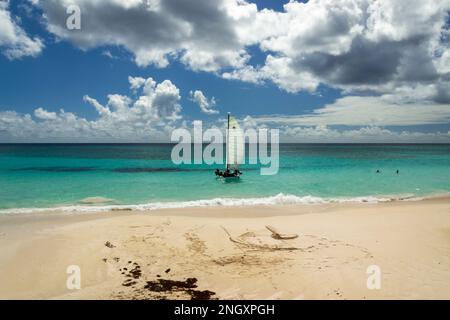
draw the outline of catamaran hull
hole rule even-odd
[[[240,176],[235,176],[225,177],[221,176],[217,178],[220,180],[222,180],[226,182],[238,181],[240,180]]]

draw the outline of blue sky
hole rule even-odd
[[[316,93],[301,92],[293,94],[286,93],[273,84],[257,85],[225,80],[210,73],[190,71],[176,61],[166,68],[161,69],[153,66],[139,67],[134,63],[130,53],[122,49],[108,46],[88,51],[83,51],[66,42],[54,42],[53,38],[36,19],[37,12],[31,17],[24,16],[24,9],[12,1],[11,12],[21,17],[23,26],[28,33],[45,39],[48,44],[44,52],[36,58],[26,58],[12,61],[4,56],[0,56],[0,70],[9,77],[0,77],[0,85],[3,89],[0,96],[2,111],[9,108],[26,113],[32,113],[35,108],[44,106],[51,111],[56,111],[62,108],[93,120],[98,114],[83,102],[83,96],[88,94],[101,100],[111,93],[127,94],[129,86],[127,79],[129,75],[146,77],[150,76],[158,81],[169,79],[181,90],[183,107],[192,118],[203,119],[203,115],[189,98],[189,90],[200,89],[217,98],[219,109],[224,113],[231,112],[239,116],[266,114],[273,114],[273,106],[277,104],[277,112],[283,114],[296,114],[309,111],[326,103],[330,103],[340,96],[340,90],[334,90],[328,87],[324,87]],[[264,57],[257,47],[250,47],[249,52],[252,57],[251,63],[264,63]],[[261,1],[260,5],[265,8],[281,10],[283,1]],[[117,59],[111,59],[103,55],[105,51],[112,52]],[[17,95],[18,87],[23,94]]]
[[[280,128],[287,141],[336,142],[401,142],[408,141],[449,142],[450,96],[444,92],[449,88],[450,70],[446,64],[450,59],[448,40],[448,9],[443,2],[435,2],[434,15],[419,17],[420,23],[429,26],[432,19],[433,29],[423,31],[425,35],[415,57],[405,53],[411,51],[410,39],[419,36],[411,29],[419,22],[405,20],[401,25],[405,34],[393,34],[388,23],[398,23],[398,19],[377,24],[386,30],[370,29],[369,18],[359,18],[357,9],[370,11],[371,1],[360,1],[361,8],[357,8],[343,0],[341,8],[330,2],[291,3],[286,7],[279,1],[255,1],[257,7],[228,0],[227,5],[235,16],[223,18],[225,23],[208,33],[207,9],[213,14],[227,15],[210,4],[188,16],[167,7],[155,11],[164,17],[172,17],[194,26],[198,23],[201,27],[187,38],[171,42],[167,35],[177,33],[176,25],[161,39],[139,38],[140,28],[146,28],[146,17],[133,29],[134,35],[122,34],[119,27],[103,38],[102,32],[122,22],[107,19],[94,11],[101,7],[87,9],[86,1],[80,0],[82,26],[80,36],[65,29],[56,14],[65,15],[65,8],[57,1],[43,0],[34,3],[27,1],[11,1],[2,7],[4,22],[12,26],[16,34],[0,37],[0,119],[0,138],[3,142],[43,140],[70,141],[75,131],[61,132],[64,125],[59,117],[60,109],[88,122],[76,141],[91,141],[88,130],[98,130],[99,112],[83,97],[88,96],[107,108],[114,109],[114,104],[108,105],[108,95],[117,94],[135,101],[146,94],[130,90],[129,77],[153,78],[156,86],[166,80],[180,93],[170,101],[180,107],[148,105],[148,109],[163,108],[177,114],[177,121],[149,118],[143,125],[155,124],[154,131],[165,131],[198,119],[215,126],[229,111],[250,124]],[[111,17],[117,12],[125,21],[133,8],[105,4],[105,10],[111,10]],[[209,107],[219,113],[204,113],[191,93],[200,90]],[[27,114],[32,128],[25,133],[17,129]],[[164,58],[148,59],[147,52],[164,50]],[[255,16],[243,22],[237,18],[244,9]],[[226,41],[216,44],[207,42],[223,36]],[[199,52],[205,52],[212,60],[205,63]],[[39,107],[47,113],[42,118],[35,112]],[[424,51],[435,45],[435,53],[428,55]],[[238,35],[237,40],[229,38],[229,29]],[[134,139],[132,131],[129,138],[117,137],[117,141]],[[376,58],[363,58],[371,51]],[[114,141],[114,135],[108,134],[106,140]],[[357,51],[360,46],[368,46],[366,51]],[[260,25],[252,26],[251,21],[260,21]],[[103,121],[113,127],[112,119]],[[417,68],[417,62],[428,67]],[[244,62],[235,62],[242,57]],[[128,118],[120,122],[133,121]]]

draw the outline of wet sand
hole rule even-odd
[[[190,208],[137,212],[128,211],[91,214],[46,213],[30,215],[9,215],[0,217],[0,299],[433,299],[450,299],[450,199],[437,199],[413,202],[399,202],[376,204],[346,204],[283,206]],[[78,266],[80,271],[81,289],[68,290],[67,283],[69,266]],[[368,267],[375,265],[380,271],[380,289],[368,289]],[[272,226],[286,234],[299,234],[298,238],[287,240],[274,239],[266,225]]]

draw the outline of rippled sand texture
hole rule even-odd
[[[441,200],[376,204],[340,204],[330,205],[171,209],[147,212],[102,213],[91,215],[62,215],[16,216],[0,217],[0,298],[129,299],[407,299],[450,299],[450,203],[447,198]],[[68,265],[78,265],[81,269],[81,290],[70,291],[66,287]],[[372,264],[381,269],[381,289],[368,290],[366,269]],[[273,226],[284,233],[299,234],[299,238],[288,240],[274,239],[265,225]]]

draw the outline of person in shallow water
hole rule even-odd
[[[379,168],[376,172],[376,173],[380,173],[380,172]]]
[[[397,169],[396,174],[399,174],[399,170],[398,171]]]

